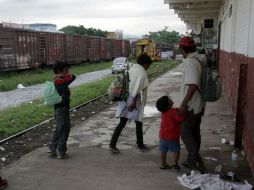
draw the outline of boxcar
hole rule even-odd
[[[39,66],[39,33],[37,32],[22,29],[18,29],[4,28],[0,25],[0,71],[9,70],[15,70],[31,68],[35,68]]]
[[[101,61],[106,60],[106,43],[105,38],[101,38],[103,37],[99,38],[100,45],[100,49],[98,53],[100,54],[100,59]]]
[[[113,58],[121,57],[122,55],[122,40],[116,39],[112,39],[113,49]]]
[[[112,39],[107,39],[106,37],[105,42],[105,49],[106,47],[105,51],[106,55],[106,60],[112,60],[114,55],[113,54],[113,48]]]
[[[88,59],[91,63],[92,62],[100,61],[100,38],[98,37],[93,36],[89,36],[88,39],[88,49],[87,47]]]
[[[42,65],[52,65],[57,61],[66,61],[66,58],[65,53],[66,55],[65,48],[65,35],[63,34],[55,33],[41,32],[40,35],[40,60]]]
[[[65,35],[65,41],[66,59],[67,63],[72,64],[79,63],[83,62],[87,60],[87,53],[86,55],[87,43],[86,38],[80,35]]]
[[[130,50],[132,55],[136,57],[136,47],[137,41],[133,41],[132,43],[131,41]]]
[[[126,40],[123,40],[122,43],[122,54],[124,57],[128,57],[130,54],[130,42]]]

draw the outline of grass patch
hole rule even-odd
[[[0,111],[0,137],[4,137],[9,136],[30,127],[43,121],[53,116],[53,107],[45,106],[42,99],[38,99],[30,103],[26,103],[16,107],[7,109]],[[103,78],[103,80],[97,80],[71,89],[71,107],[76,106],[91,99],[100,95],[106,92],[112,80],[112,76]],[[148,71],[148,74],[159,70],[160,73],[165,72],[171,69],[176,66],[178,62],[167,61],[163,61],[158,63],[153,63]]]
[[[0,136],[8,136],[14,134],[34,125],[39,123],[53,116],[53,107],[47,106],[44,103],[42,99],[40,99],[32,102],[33,103],[28,103],[22,104],[16,107],[6,109],[0,112]],[[71,107],[76,106],[93,98],[104,93],[108,88],[112,80],[112,76],[103,78],[103,80],[99,80],[79,86],[79,87],[72,88],[71,93]]]
[[[46,69],[38,68],[40,69],[30,70],[18,71],[4,72],[0,73],[0,91],[9,91],[17,88],[17,85],[21,83],[22,85],[27,86],[43,83],[48,80],[52,80],[52,79],[54,75],[52,69],[53,68],[44,68]],[[83,74],[89,72],[101,70],[110,68],[112,64],[112,62],[101,62],[99,63],[92,63],[94,64],[87,63],[79,65],[74,65],[70,67],[70,72],[74,74],[74,75],[78,75]]]

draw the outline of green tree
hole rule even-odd
[[[76,26],[69,25],[65,27],[63,27],[63,28],[58,31],[60,31],[65,32],[63,33],[68,34],[75,35],[73,34],[86,35],[90,35],[95,36],[106,37],[108,32],[107,31],[99,30],[101,29],[90,28],[86,28],[82,25]]]
[[[168,43],[172,45],[178,42],[180,38],[180,36],[179,32],[173,31],[168,31],[168,27],[166,25],[163,30],[156,32],[149,32],[148,38],[149,38],[157,42],[164,43]]]

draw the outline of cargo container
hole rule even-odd
[[[1,71],[8,70],[15,70],[31,68],[35,68],[39,66],[39,35],[37,32],[21,29],[4,28],[0,25],[0,69]]]
[[[129,57],[130,53],[130,41],[126,40],[123,40],[122,43],[123,43],[123,47],[122,52],[124,57]]]
[[[40,34],[40,60],[42,65],[52,65],[58,61],[66,61],[65,40],[65,36],[64,34],[54,33],[43,32],[41,33]]]
[[[66,60],[68,64],[72,64],[79,63],[86,61],[87,59],[86,53],[87,45],[85,37],[84,37],[80,35],[65,35],[66,54]]]
[[[3,28],[1,24],[0,27],[0,71],[7,70],[17,69],[16,63],[16,59],[15,44],[13,31]]]
[[[24,69],[29,68],[35,68],[41,66],[48,66],[52,65],[58,61],[65,61],[69,64],[74,64],[88,61],[95,62],[105,60],[111,60],[118,57],[128,57],[130,52],[130,43],[126,40],[102,38],[104,37],[73,35],[68,35],[60,33],[40,32],[17,28],[9,28],[3,27],[0,23],[0,71]]]
[[[112,39],[113,49],[113,58],[121,57],[122,55],[122,40],[116,39]]]
[[[106,37],[105,41],[105,45],[106,51],[105,49],[106,55],[106,60],[112,60],[113,58],[113,48],[112,39],[107,39]]]
[[[99,37],[91,36],[89,36],[88,39],[88,60],[91,62],[95,62],[100,61],[100,46]]]
[[[131,41],[130,50],[132,55],[136,57],[136,47],[137,41],[133,41],[132,43]]]
[[[101,62],[102,61],[106,60],[106,45],[105,38],[99,38],[100,44],[100,51],[99,49],[100,57]]]

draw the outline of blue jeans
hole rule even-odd
[[[54,132],[53,137],[50,144],[49,145],[49,149],[54,152],[57,150],[58,154],[61,155],[65,155],[67,150],[67,141],[69,136],[70,130],[70,125],[69,108],[67,107],[57,107],[56,109],[55,107],[55,112],[56,128]]]

